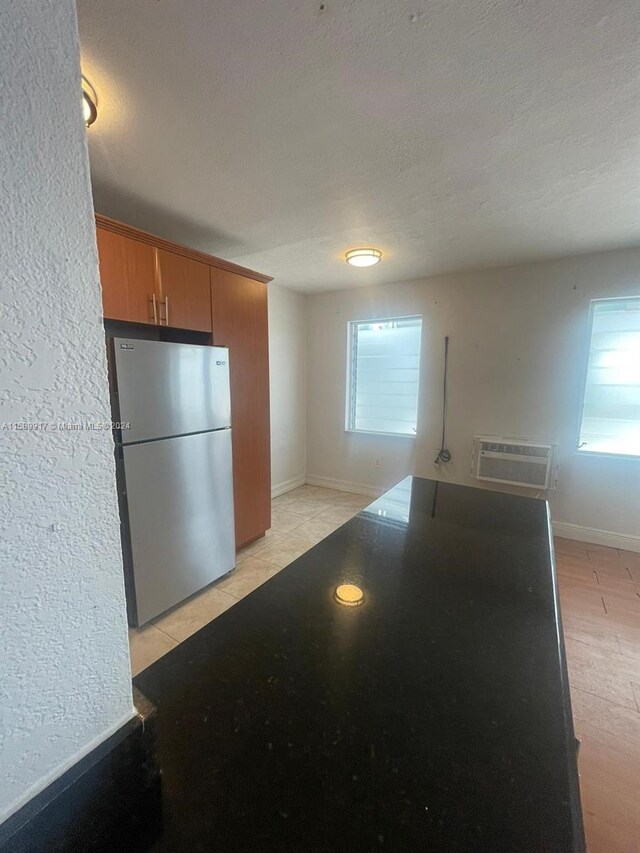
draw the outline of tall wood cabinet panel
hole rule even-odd
[[[153,296],[156,292],[155,250],[152,246],[113,232],[97,228],[97,239],[104,314],[105,318],[141,323],[154,323]]]
[[[269,379],[267,284],[235,273],[211,267],[211,290],[214,345],[229,346],[232,423],[232,433],[236,543],[238,548],[262,535],[271,525],[270,509],[271,505]]]
[[[173,327],[206,332],[211,332],[211,299],[209,269],[209,265],[163,249],[157,249],[157,258],[161,306],[160,313],[163,324]]]

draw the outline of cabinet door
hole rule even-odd
[[[162,249],[158,249],[158,261],[160,296],[162,302],[161,311],[161,322],[168,326],[206,332],[211,332],[211,300],[209,270],[208,265]]]
[[[211,288],[214,344],[229,347],[231,396],[234,500],[235,510],[236,544],[238,548],[262,535],[271,525],[270,419],[269,406],[269,372],[267,290],[266,284],[232,273],[211,267]]]
[[[97,241],[103,304],[103,313],[106,318],[142,323],[154,324],[154,312],[152,298],[156,288],[155,261],[155,249],[147,244],[98,227],[97,232]]]

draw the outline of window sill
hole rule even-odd
[[[369,430],[364,430],[345,428],[345,433],[357,435],[367,435],[391,437],[406,439],[414,439],[417,437],[417,433],[409,434],[405,433],[385,432]]]
[[[619,452],[613,452],[589,450],[578,448],[576,450],[577,455],[587,457],[595,457],[633,461],[640,461],[640,454],[630,454]]]

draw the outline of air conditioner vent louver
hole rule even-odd
[[[473,443],[472,474],[476,479],[539,489],[555,488],[557,470],[557,447],[549,443],[490,436],[476,436]]]

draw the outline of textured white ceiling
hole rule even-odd
[[[96,208],[103,213],[273,275],[280,284],[307,292],[415,278],[446,271],[499,265],[640,243],[640,3],[636,0],[326,0],[324,11],[317,0],[78,0],[83,69],[100,97],[98,122],[88,131]],[[346,249],[361,244],[379,246],[386,254],[382,265],[366,270],[349,268],[342,259]]]

